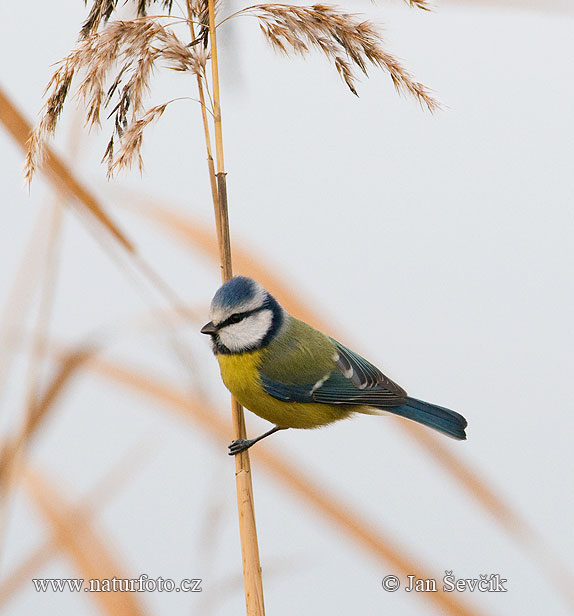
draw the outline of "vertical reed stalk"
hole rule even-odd
[[[206,147],[208,170],[217,229],[218,238],[221,234],[219,226],[218,203],[218,194],[212,150],[211,139],[207,111],[205,103],[205,94],[201,75],[197,72],[196,76],[200,102]],[[195,31],[193,23],[193,12],[191,4],[191,0],[186,0],[186,4],[190,34],[193,42],[195,39]]]
[[[265,612],[262,581],[257,536],[249,455],[247,450],[235,456],[236,470],[236,483],[240,536],[241,541],[246,609],[248,616],[263,616]],[[229,226],[225,167],[224,163],[218,65],[214,0],[208,0],[209,34],[211,58],[215,143],[217,164],[217,189],[216,220],[222,277],[222,281],[226,282],[232,275],[232,261]],[[243,409],[236,399],[232,399],[232,419],[235,439],[246,439],[246,430]]]

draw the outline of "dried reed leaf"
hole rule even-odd
[[[124,234],[108,215],[103,207],[89,190],[75,178],[67,166],[50,148],[46,146],[46,159],[44,170],[56,191],[78,203],[100,222],[103,227],[129,252],[133,252],[133,246]],[[17,108],[0,88],[0,120],[17,143],[26,151],[27,142],[32,132],[31,126]]]
[[[35,284],[39,295],[37,311],[31,335],[29,366],[26,385],[26,399],[25,408],[27,415],[26,424],[36,411],[36,407],[41,386],[41,367],[45,359],[46,344],[49,338],[48,332],[54,305],[55,292],[59,267],[59,258],[61,254],[61,238],[63,209],[60,203],[55,203],[51,209],[51,219],[44,229],[48,242],[43,258],[43,270]]]
[[[0,319],[0,393],[5,391],[5,383],[10,373],[11,365],[17,356],[13,349],[19,347],[23,336],[24,326],[37,286],[37,282],[46,251],[48,247],[48,239],[44,231],[49,222],[49,208],[47,207],[41,210],[34,222],[34,227],[28,239],[24,253],[21,257],[4,305]]]
[[[324,53],[334,66],[352,92],[357,95],[355,84],[358,71],[368,76],[368,66],[372,65],[387,71],[396,89],[399,93],[412,95],[422,106],[426,106],[431,112],[439,108],[439,104],[424,85],[416,81],[394,56],[384,50],[384,43],[378,31],[372,23],[328,5],[318,4],[311,6],[295,6],[283,4],[261,4],[241,10],[236,14],[249,13],[254,15],[260,20],[260,27],[268,41],[274,48],[283,53],[293,52],[304,56],[314,48]],[[415,5],[426,8],[426,2],[410,2]]]
[[[136,472],[141,470],[142,466],[149,458],[149,443],[140,442],[107,471],[106,475],[91,489],[88,495],[72,505],[65,513],[67,519],[80,516],[86,524],[94,519],[98,514],[121,490]],[[62,547],[57,534],[57,529],[52,530],[56,530],[38,547],[16,567],[5,574],[0,582],[0,608],[21,590],[22,586],[29,586],[31,580],[40,569],[59,553]]]
[[[7,439],[0,448],[0,490],[5,489],[11,471],[14,467],[15,461],[22,447],[26,446],[36,433],[41,423],[55,407],[56,403],[67,385],[76,374],[82,365],[94,351],[94,349],[81,347],[63,355],[60,359],[59,365],[51,381],[28,414],[26,420],[18,434],[14,437]]]
[[[29,588],[30,580],[35,577],[35,573],[45,566],[56,550],[56,541],[52,539],[43,544],[37,549],[16,568],[4,574],[0,583],[0,609],[15,596],[24,587]]]
[[[84,348],[78,348],[62,356],[59,367],[51,382],[35,404],[28,409],[24,422],[18,433],[13,437],[8,437],[0,446],[0,492],[2,496],[0,503],[0,530],[4,530],[8,514],[9,497],[17,479],[16,471],[21,464],[23,451],[37,431],[40,424],[55,407],[55,403],[81,364],[88,356],[91,351]]]
[[[29,351],[28,365],[20,431],[14,446],[8,448],[8,459],[0,471],[0,489],[4,498],[0,503],[0,545],[4,544],[4,536],[10,505],[10,496],[16,479],[14,471],[24,455],[24,447],[32,432],[31,426],[36,414],[41,382],[41,370],[46,357],[46,347],[49,325],[53,307],[61,243],[62,205],[56,202],[51,209],[51,219],[44,229],[47,240],[46,250],[43,255],[44,267],[36,286],[39,296]]]
[[[71,379],[75,377],[82,366],[96,350],[94,347],[78,347],[62,358],[51,381],[40,396],[33,409],[26,427],[27,440],[37,429],[39,425],[53,408]]]
[[[73,174],[63,161],[48,148],[47,152],[46,163],[44,170],[54,189],[67,198],[73,197],[73,203],[77,203],[80,207],[80,211],[86,210],[99,221],[107,233],[102,239],[107,240],[110,234],[127,251],[132,262],[136,267],[160,294],[166,298],[175,310],[184,314],[183,304],[176,294],[166,282],[136,251],[132,243],[109,217],[101,204]],[[25,148],[27,138],[31,131],[30,126],[22,115],[0,89],[0,120],[7,128],[17,143]],[[114,255],[103,241],[108,254]],[[130,273],[124,265],[124,269]]]
[[[92,529],[88,514],[73,508],[44,473],[27,468],[24,474],[24,483],[30,496],[57,538],[57,542],[74,564],[79,576],[86,580],[93,579],[125,579],[130,577],[117,560],[110,549],[111,541],[106,541]],[[124,592],[99,592],[95,593],[87,593],[100,607],[103,612],[112,616],[143,616],[145,611],[139,600],[138,593]]]
[[[261,460],[265,469],[283,482],[286,487],[316,509],[322,521],[328,519],[370,553],[383,560],[400,576],[412,574],[427,578],[437,577],[429,574],[428,570],[406,552],[389,533],[385,534],[379,530],[380,524],[375,524],[366,519],[362,512],[353,509],[351,505],[326,492],[323,487],[309,479],[303,469],[295,467],[293,460],[284,461],[264,444],[252,454]],[[202,399],[191,397],[188,391],[184,391],[151,375],[116,362],[107,361],[93,356],[84,368],[107,379],[125,386],[149,400],[153,400],[180,416],[196,421],[221,444],[228,442],[230,430],[229,422],[222,418],[222,414]],[[481,612],[453,593],[439,591],[421,594],[421,598],[437,605],[443,614],[478,616]]]
[[[166,282],[145,259],[138,254],[130,240],[110,218],[99,201],[95,197],[75,176],[68,167],[51,149],[47,148],[46,164],[43,170],[54,189],[77,206],[80,212],[87,212],[100,223],[96,230],[105,231],[99,239],[107,253],[118,263],[114,253],[106,242],[110,237],[118,242],[122,248],[128,252],[129,257],[136,268],[145,278],[170,304],[178,312],[185,314],[183,304],[176,294]],[[0,88],[0,122],[4,124],[17,143],[24,149],[31,130],[30,126],[22,115]],[[133,276],[132,272],[120,261],[120,266],[129,274]]]

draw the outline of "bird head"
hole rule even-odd
[[[287,316],[280,304],[255,280],[242,276],[235,276],[219,288],[213,298],[210,308],[210,321],[200,331],[212,337],[214,352],[231,354],[252,351],[266,346],[274,339],[281,329]]]

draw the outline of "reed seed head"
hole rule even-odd
[[[279,51],[286,54],[290,52],[306,55],[314,48],[324,53],[334,66],[352,92],[357,95],[356,87],[357,71],[368,74],[368,64],[376,66],[388,71],[397,92],[414,96],[422,106],[427,107],[431,112],[441,107],[424,85],[416,81],[394,56],[384,50],[384,44],[380,34],[372,23],[328,5],[318,4],[311,6],[295,6],[283,4],[261,4],[244,10],[259,18],[261,30],[271,45]],[[427,8],[425,2],[415,2],[423,8]]]
[[[102,31],[86,36],[78,45],[58,66],[47,88],[50,93],[42,111],[40,122],[29,139],[25,170],[25,176],[28,182],[42,161],[45,141],[53,135],[75,76],[81,79],[76,94],[86,104],[86,123],[90,128],[100,124],[102,109],[108,110],[108,117],[113,117],[114,130],[104,156],[108,164],[108,174],[127,165],[127,161],[137,158],[141,169],[140,151],[142,140],[142,130],[162,113],[166,106],[160,105],[145,112],[144,107],[154,70],[159,64],[175,71],[189,71],[203,78],[208,57],[206,50],[201,46],[191,47],[181,42],[173,31],[156,18],[141,17],[130,21],[117,21],[109,23]],[[115,165],[114,144],[119,143],[120,160]],[[105,3],[100,2],[101,14],[105,18]],[[125,131],[129,140],[124,144],[123,139]]]

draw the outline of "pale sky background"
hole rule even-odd
[[[573,396],[572,389],[574,221],[573,196],[574,20],[568,2],[550,3],[553,10],[520,10],[517,2],[459,3],[449,0],[430,15],[396,3],[344,5],[383,23],[388,47],[445,105],[434,117],[395,93],[386,74],[376,72],[358,85],[360,99],[351,95],[325,58],[284,59],[267,47],[254,20],[244,16],[222,33],[222,104],[232,237],[269,264],[343,337],[414,395],[458,410],[469,419],[468,442],[446,442],[544,537],[546,547],[572,571],[574,567],[572,472]],[[173,419],[154,405],[87,375],[77,380],[35,443],[30,457],[72,501],[82,498],[132,448],[151,442],[149,458],[97,517],[97,526],[132,577],[203,578],[202,595],[147,593],[143,599],[152,615],[239,614],[244,610],[232,459],[197,427]],[[405,547],[440,578],[447,569],[464,578],[495,572],[508,579],[508,593],[466,593],[462,598],[487,614],[571,614],[537,560],[509,535],[388,418],[360,417],[319,431],[282,432],[267,443]],[[277,615],[338,613],[419,615],[440,612],[423,598],[383,592],[380,580],[394,568],[367,554],[268,475],[253,456],[253,475],[267,614]],[[80,152],[71,162],[75,171],[99,194],[137,243],[146,258],[192,306],[204,311],[219,282],[217,268],[200,257],[191,260],[181,248],[133,215],[117,209],[120,186],[130,186],[209,223],[212,215],[198,107],[189,101],[174,104],[144,138],[144,176],[134,171],[108,185],[99,162],[111,128],[82,139]],[[52,329],[57,340],[73,343],[98,328],[152,308],[74,216],[68,216]],[[16,3],[0,0],[0,85],[32,120],[36,116],[52,65],[71,50],[86,10],[81,2]],[[43,179],[36,179],[29,196],[22,180],[22,151],[1,131],[0,300],[5,300],[36,217],[51,197]],[[158,331],[121,335],[105,354],[146,366],[188,388],[191,381]],[[47,529],[23,493],[14,502],[2,567],[4,575],[38,545]],[[4,614],[98,614],[94,603],[72,593],[37,595],[29,585],[4,607]],[[179,332],[199,366],[199,379],[225,413],[228,396],[219,380],[217,366],[196,323]],[[17,425],[25,363],[18,361],[2,408],[1,429]],[[157,75],[153,103],[188,93],[194,81],[189,75]],[[36,577],[77,577],[72,564],[62,555],[41,569]],[[55,144],[62,153],[74,118],[70,104]],[[266,423],[248,414],[249,433],[266,430]]]

